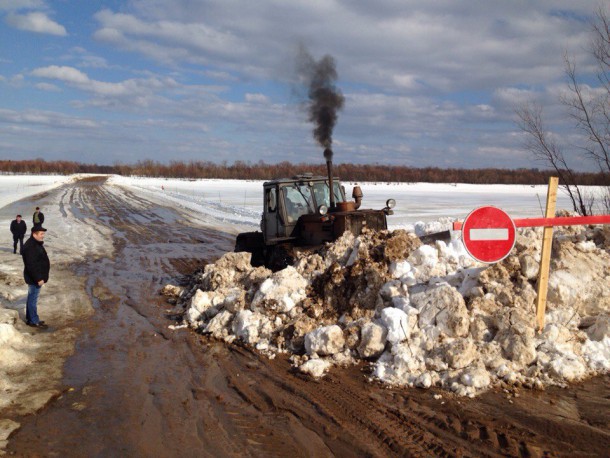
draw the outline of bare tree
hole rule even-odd
[[[606,190],[602,197],[601,208],[610,212],[610,19],[606,10],[600,6],[592,23],[592,39],[590,50],[597,64],[596,76],[601,86],[595,88],[580,82],[575,64],[566,53],[564,57],[568,89],[567,93],[559,100],[567,109],[569,115],[582,135],[583,141],[577,148],[580,152],[580,158],[595,165],[604,178]],[[553,134],[545,127],[542,116],[542,109],[537,105],[528,104],[517,109],[519,127],[527,134],[526,148],[538,159],[551,166],[557,173],[572,202],[574,211],[582,215],[590,215],[593,211],[595,200],[593,196],[585,196],[579,187],[577,179],[566,159],[565,147],[558,145]]]
[[[542,109],[539,105],[531,104],[527,104],[516,111],[519,118],[519,127],[527,134],[527,138],[525,146],[533,155],[537,159],[542,161],[553,167],[557,174],[563,187],[566,191],[571,200],[574,210],[581,215],[587,215],[591,214],[592,203],[586,199],[578,185],[576,175],[566,161],[565,156],[562,150],[553,139],[553,135],[545,128],[542,117]]]

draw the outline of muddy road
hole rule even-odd
[[[476,399],[457,398],[439,390],[392,390],[366,381],[367,367],[359,366],[333,372],[317,382],[293,371],[285,358],[267,359],[242,346],[219,343],[185,329],[168,329],[175,319],[158,290],[167,283],[179,283],[181,278],[233,248],[234,235],[190,225],[175,208],[162,207],[126,190],[117,193],[102,177],[87,179],[55,191],[60,206],[69,207],[83,222],[110,230],[114,251],[105,257],[73,266],[73,275],[83,279],[84,288],[93,302],[94,314],[71,323],[79,331],[74,354],[66,360],[59,394],[33,415],[14,417],[22,426],[10,436],[7,453],[19,456],[151,456],[159,457],[252,456],[606,456],[610,447],[610,379],[605,376],[568,389],[492,391]]]

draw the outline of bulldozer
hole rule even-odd
[[[261,231],[241,233],[236,237],[235,252],[251,252],[251,262],[253,266],[265,266],[275,271],[280,270],[293,262],[296,250],[310,250],[337,239],[348,230],[356,236],[362,233],[363,229],[380,230],[387,229],[387,216],[393,214],[392,208],[396,205],[395,199],[388,199],[385,208],[378,210],[360,208],[363,196],[360,186],[353,187],[352,201],[347,200],[345,189],[338,178],[333,177],[332,166],[332,151],[326,149],[324,153],[326,160],[328,176],[315,176],[308,172],[288,178],[275,179],[263,183],[264,207],[261,222]]]

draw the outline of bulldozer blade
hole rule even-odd
[[[424,244],[430,245],[435,243],[437,241],[443,241],[448,244],[451,240],[451,230],[447,230],[441,232],[429,234],[424,235],[419,237],[420,241]]]

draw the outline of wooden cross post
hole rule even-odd
[[[542,331],[544,327],[547,295],[550,266],[550,260],[552,248],[553,226],[544,226],[543,233],[542,249],[537,289],[536,312],[536,316],[538,332]],[[555,212],[557,195],[558,181],[558,177],[550,177],[548,188],[545,215],[546,219],[555,217]]]

